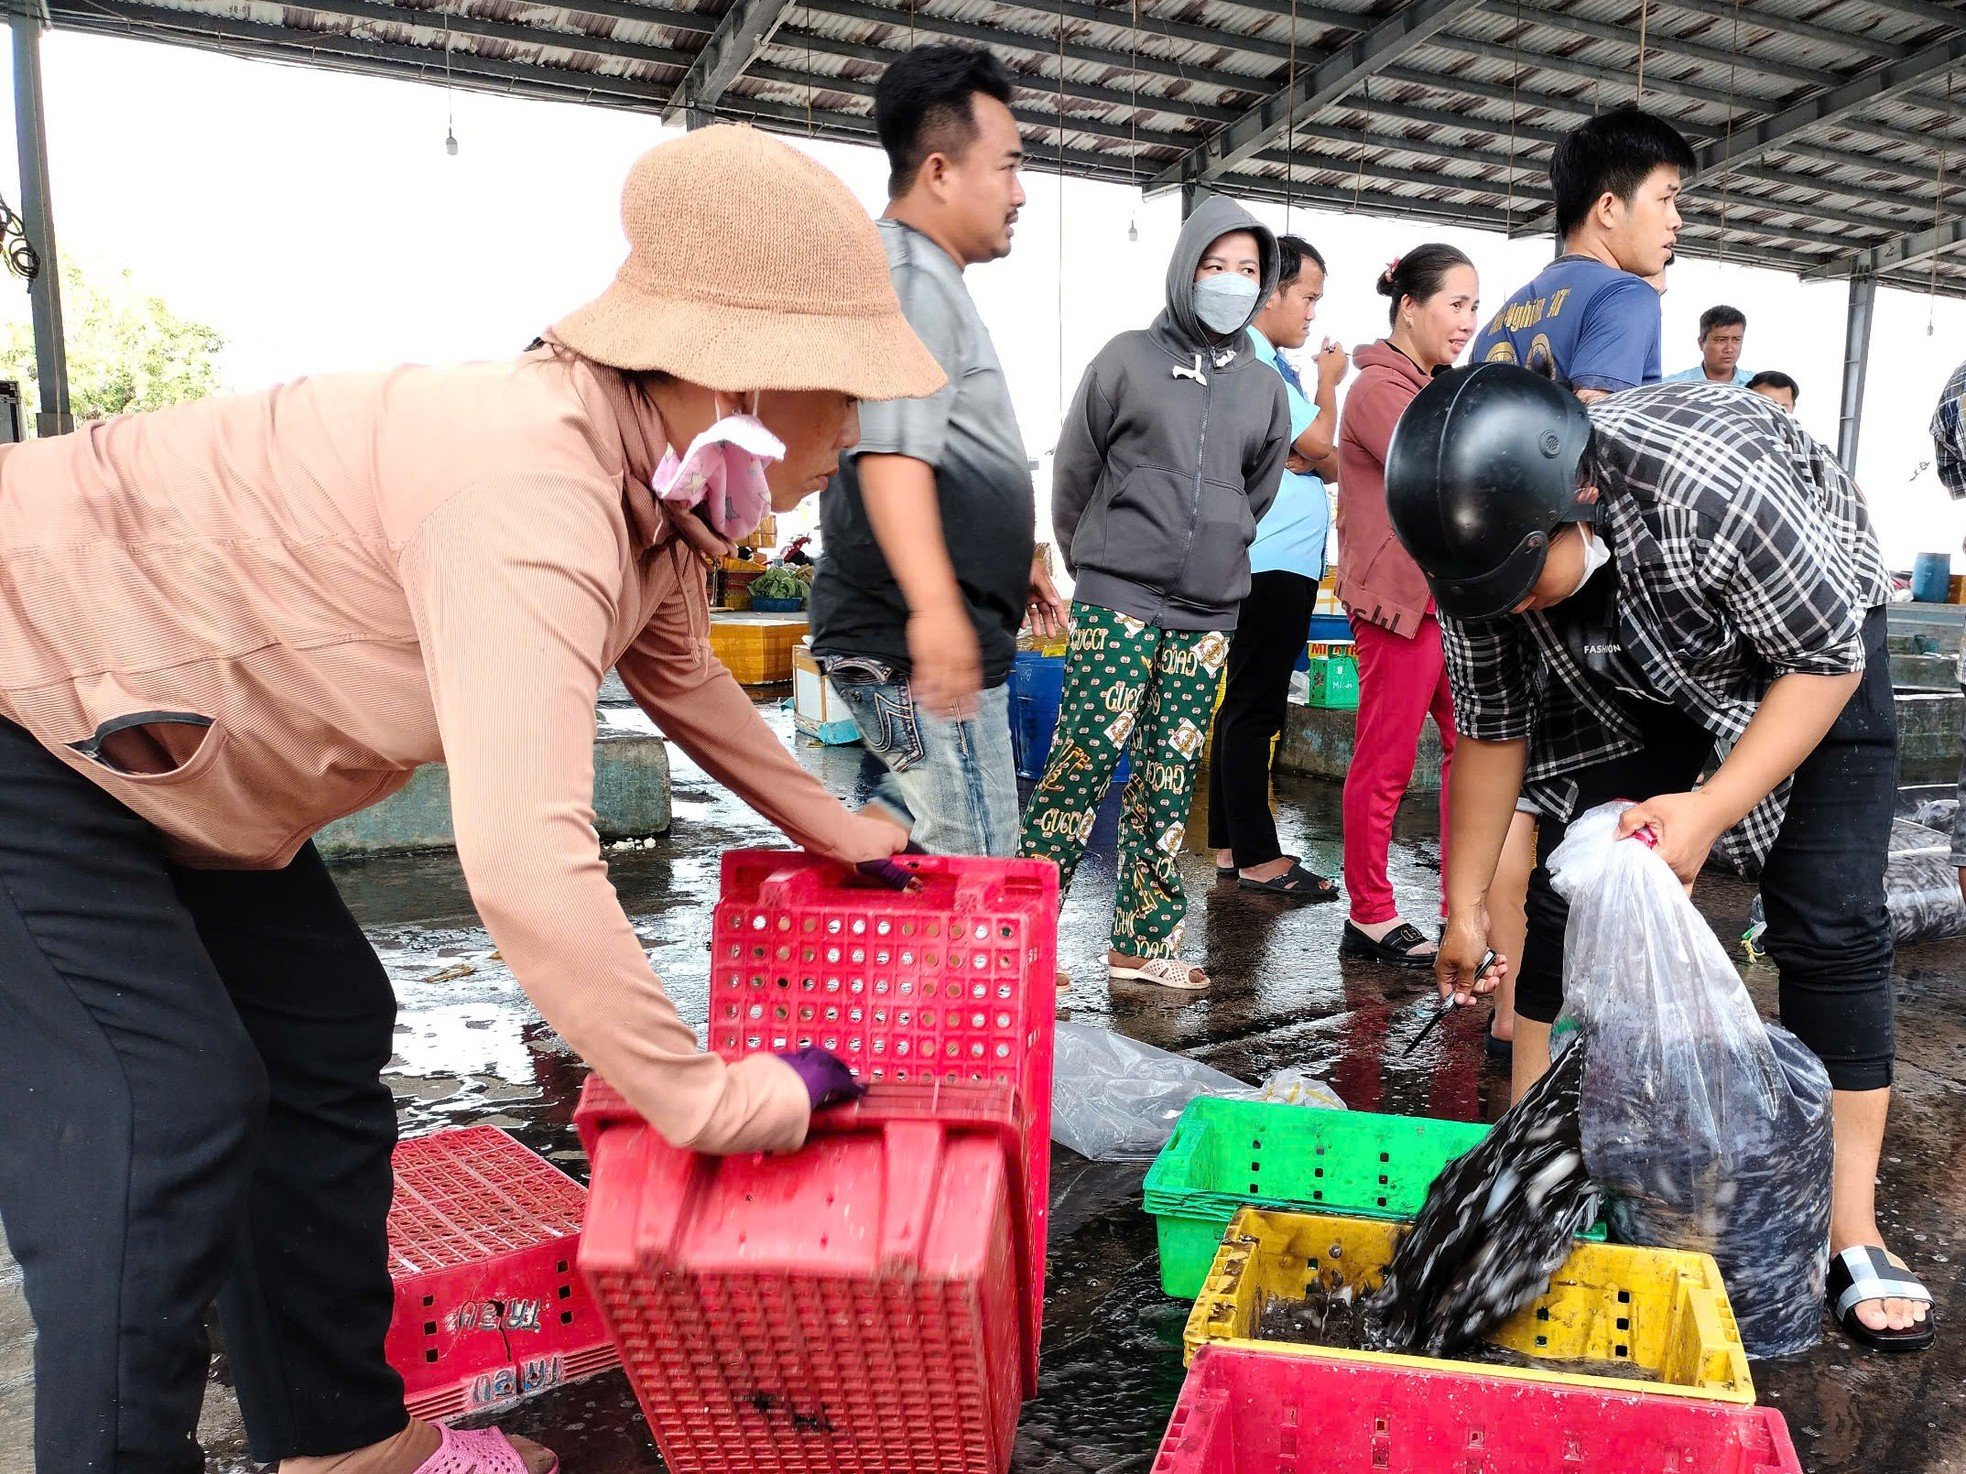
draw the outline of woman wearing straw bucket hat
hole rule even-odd
[[[401,789],[420,764],[446,762],[458,857],[489,935],[546,1020],[672,1142],[715,1153],[797,1147],[815,1104],[854,1087],[838,1061],[812,1055],[727,1062],[702,1054],[665,993],[609,884],[592,819],[596,689],[611,666],[671,740],[806,848],[895,877],[901,831],[842,809],[787,753],[710,651],[703,561],[824,484],[857,433],[856,400],[930,394],[944,377],[902,318],[874,226],[840,181],[798,152],[746,129],[717,126],[653,149],[632,168],[622,202],[630,253],[613,284],[515,361],[324,378],[112,421],[0,450],[0,1018],[14,1047],[1,1080],[0,1208],[36,1323],[36,1460],[44,1472],[202,1470],[194,1433],[206,1379],[205,1309],[216,1297],[253,1456],[290,1474],[542,1474],[556,1462],[537,1446],[410,1421],[383,1347],[392,1307],[386,1235],[396,1114],[380,1073],[392,1054],[392,987],[309,841],[316,829]]]

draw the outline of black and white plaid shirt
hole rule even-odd
[[[1966,363],[1962,363],[1954,373],[1940,396],[1930,426],[1930,432],[1934,439],[1937,471],[1946,490],[1955,499],[1966,498]]]
[[[1864,667],[1862,627],[1866,613],[1889,599],[1890,586],[1862,494],[1832,455],[1771,400],[1732,386],[1680,382],[1626,391],[1592,404],[1594,480],[1600,491],[1600,533],[1608,537],[1616,569],[1618,634],[1629,662],[1643,673],[1654,695],[1692,716],[1726,752],[1740,738],[1772,681],[1787,673],[1842,675]],[[1441,620],[1458,731],[1478,741],[1529,740],[1528,793],[1547,813],[1567,820],[1576,800],[1575,771],[1640,748],[1630,697],[1590,676],[1546,614],[1534,612],[1487,621]],[[1759,865],[1772,846],[1787,808],[1786,781],[1722,841],[1732,859]]]

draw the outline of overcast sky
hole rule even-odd
[[[55,33],[43,43],[57,241],[65,257],[97,270],[131,269],[142,286],[225,335],[224,383],[241,391],[308,373],[505,355],[606,284],[624,249],[617,216],[618,187],[632,159],[668,133],[650,116],[458,92],[454,100],[459,155],[446,155],[444,89],[223,58],[169,46]],[[1054,440],[1060,404],[1100,344],[1158,311],[1179,212],[1174,198],[1143,203],[1124,187],[1067,181],[1033,171],[1012,257],[968,278],[1006,366],[1028,449],[1041,456]],[[1940,299],[1931,336],[1924,296],[1880,292],[1859,466],[1893,563],[1907,567],[1915,551],[1958,549],[1966,513],[1938,488],[1925,427],[1945,377],[1966,352],[1966,302]],[[1749,315],[1744,365],[1787,370],[1802,383],[1801,417],[1814,435],[1835,444],[1846,296],[1843,283],[1810,285],[1758,268],[1689,262],[1675,267],[1665,305],[1666,371],[1694,363],[1698,313],[1721,300]],[[1385,332],[1385,306],[1370,283],[1391,257],[1429,239],[1453,240],[1479,265],[1485,303],[1497,304],[1552,254],[1547,244],[1362,217],[1260,205],[1255,213],[1314,241],[1332,265],[1321,327],[1350,347]],[[885,163],[873,149],[820,143],[811,148],[875,211],[883,205]],[[0,313],[26,317],[25,290],[0,277]],[[18,204],[16,158],[0,158],[0,188]],[[1688,207],[1719,211],[1719,196],[1695,194]]]

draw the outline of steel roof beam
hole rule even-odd
[[[1871,58],[1895,59],[1910,52],[1912,48],[1879,41],[1786,16],[1765,13],[1746,4],[1737,5],[1734,0],[1662,0],[1670,8],[1730,22],[1738,17],[1744,29],[1757,29],[1844,48]]]
[[[222,49],[243,48],[269,58],[315,65],[324,54],[352,63],[347,69],[395,77],[407,70],[423,81],[441,82],[446,70],[441,49],[326,32],[309,33],[282,26],[127,0],[89,0],[86,9],[54,12],[59,27],[186,45],[226,44]],[[667,96],[670,87],[615,75],[505,61],[466,53],[453,53],[449,67],[455,80],[484,84],[476,89],[574,102],[591,101],[638,111],[655,111]]]
[[[807,72],[759,63],[745,70],[744,79],[770,82],[779,85],[837,93],[870,100],[875,92],[874,82]],[[1067,116],[1065,130],[1119,142],[1136,143],[1142,148],[1186,148],[1192,144],[1192,138],[1151,128],[1134,129],[1127,124],[1101,119]],[[1015,105],[1010,110],[1025,132],[1056,130],[1056,113]]]
[[[56,12],[56,23],[64,28],[131,32],[167,40],[171,31],[268,44],[302,58],[316,50],[404,65],[441,76],[446,62],[442,48],[378,40],[346,33],[300,31],[295,28],[131,0],[88,0],[86,10]],[[666,97],[669,87],[612,74],[507,61],[454,50],[449,58],[453,74],[468,69],[482,79],[521,83],[541,74],[567,78],[563,91],[603,88],[646,102]],[[115,19],[126,23],[121,27],[88,24],[89,17]],[[585,48],[567,44],[560,49],[579,52]]]
[[[1532,4],[1516,9],[1514,0],[1489,0],[1484,9],[1495,19],[1520,22],[1627,46],[1636,54],[1640,45],[1639,33],[1622,26],[1588,19]],[[1689,57],[1730,68],[1742,59],[1730,50],[1666,32],[1647,32],[1645,50]],[[1841,80],[1836,73],[1760,58],[1747,58],[1751,70],[1762,75],[1780,77],[1804,86],[1827,87]]]
[[[1546,173],[1547,161],[1520,149],[1512,162],[1505,153],[1377,133],[1365,136],[1363,147],[1383,153],[1400,153],[1532,174],[1540,178]],[[1802,203],[1772,199],[1762,195],[1734,194],[1731,208],[1815,217],[1874,232],[1889,231],[1897,221],[1817,202]],[[1791,176],[1750,166],[1746,176],[1771,187],[1808,190],[1863,202],[1874,197],[1859,186],[1841,185],[1803,175]],[[1358,149],[1362,141],[1356,131],[1299,123],[1294,137]],[[1519,191],[1521,217],[1525,220],[1548,213],[1545,190],[1539,186],[1526,194]],[[1354,158],[1340,164],[1308,164],[1300,155],[1293,167],[1330,170],[1357,164]],[[1258,156],[1262,162],[1285,166],[1286,156],[1280,149]],[[1927,200],[1904,200],[1903,207],[1930,210]],[[1367,172],[1385,174],[1385,166],[1367,162]],[[1704,210],[1701,218],[1718,218],[1718,210]]]
[[[1478,5],[1479,0],[1410,0],[1357,38],[1303,72],[1296,81],[1276,91],[1158,175],[1149,185],[1150,190],[1200,183],[1229,174],[1267,147],[1297,116],[1314,112],[1346,95],[1360,81],[1428,41]]]
[[[1845,261],[1819,266],[1803,273],[1804,280],[1820,280],[1846,276],[1860,277],[1898,270],[1929,260],[1966,243],[1966,215],[1957,215],[1923,231],[1905,234],[1863,251]]]
[[[1525,50],[1508,43],[1444,35],[1428,43],[1439,48],[1471,56],[1510,63],[1531,74],[1538,71],[1570,75],[1599,83],[1611,74],[1605,65],[1571,57]],[[1731,92],[1648,72],[1646,87],[1647,98],[1658,96],[1699,103],[1726,111],[1767,105],[1771,100],[1738,90]],[[1442,81],[1451,87],[1457,80],[1450,73]],[[1613,76],[1621,89],[1625,79]]]
[[[536,25],[490,20],[392,4],[376,0],[291,0],[292,8],[358,23],[381,24],[434,33],[502,41],[521,45],[554,47],[597,57],[615,57],[673,67],[687,66],[689,56],[678,49],[623,41],[572,29],[551,29]],[[441,56],[444,47],[433,47]]]
[[[998,27],[953,20],[917,11],[911,21],[888,6],[866,3],[862,0],[799,0],[803,9],[845,20],[895,27],[910,26],[916,34],[1055,59],[1061,48],[1055,31],[1051,34],[1010,31]],[[1228,91],[1262,92],[1271,85],[1267,75],[1231,72],[1141,54],[1137,59],[1128,51],[1116,51],[1077,42],[1066,36],[1062,49],[1066,60],[1132,71],[1167,82],[1196,83]],[[1222,50],[1235,50],[1235,36],[1223,32],[1213,45]]]
[[[764,99],[732,97],[728,111],[790,124],[794,132],[806,123],[807,111],[795,105],[775,103]],[[1129,172],[1103,155],[1067,148],[1063,153],[1064,163],[1092,175],[1123,180]],[[863,141],[877,138],[873,119],[841,114],[827,116],[827,125],[834,133]],[[1038,151],[1028,157],[1027,166],[1057,165],[1060,156],[1056,147]]]
[[[714,31],[717,21],[714,15],[692,11],[676,10],[635,3],[630,0],[553,0],[552,7],[571,17],[594,17],[663,27],[707,35]]]
[[[733,0],[677,85],[663,118],[674,125],[690,110],[714,110],[727,88],[762,51],[782,20],[792,0]]]
[[[1956,5],[1935,4],[1932,0],[1868,0],[1874,7],[1902,16],[1936,26],[1957,29],[1962,22]]]
[[[1820,127],[1838,124],[1852,114],[1897,93],[1914,88],[1966,60],[1966,32],[1955,15],[1952,35],[1900,59],[1879,65],[1843,83],[1807,96],[1748,126],[1736,128],[1723,145],[1711,142],[1696,152],[1696,166],[1686,179],[1688,185],[1697,184],[1731,161],[1737,163],[1750,161],[1781,145],[1782,141]]]
[[[1128,91],[1067,80],[1063,88],[1066,98],[1124,108],[1137,108],[1176,118],[1224,124],[1237,117],[1233,110],[1142,91],[1136,97]],[[801,30],[781,29],[773,42],[778,49],[794,54],[809,48],[813,53],[885,67],[902,55],[903,51],[866,45]],[[1040,74],[1013,73],[1017,87],[1039,99],[1055,99],[1059,90],[1057,80]]]

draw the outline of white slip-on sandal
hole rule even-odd
[[[1202,969],[1175,958],[1154,958],[1135,968],[1108,964],[1109,979],[1116,982],[1140,982],[1180,991],[1201,991],[1210,986],[1211,980]]]

